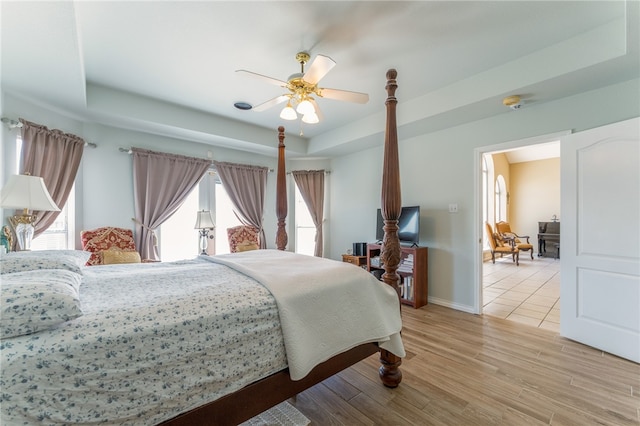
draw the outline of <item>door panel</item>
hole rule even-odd
[[[640,129],[640,119],[634,119],[567,136],[561,140],[562,241],[561,288],[561,335],[640,363]]]

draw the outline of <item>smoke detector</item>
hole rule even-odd
[[[512,96],[505,97],[503,100],[503,104],[514,110],[520,109],[522,105],[520,96],[516,95],[512,95]]]

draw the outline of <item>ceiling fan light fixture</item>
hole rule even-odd
[[[308,113],[303,115],[302,120],[304,123],[311,124],[315,124],[319,122],[319,118],[315,112],[311,112],[313,113]]]
[[[297,119],[297,115],[295,110],[294,110],[289,102],[286,107],[282,110],[279,117],[285,120],[293,120]]]
[[[299,103],[296,109],[297,112],[303,115],[309,114],[311,113],[315,114],[315,109],[310,101],[306,99],[303,100],[303,101]]]

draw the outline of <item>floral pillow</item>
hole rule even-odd
[[[91,253],[78,250],[44,250],[40,251],[17,251],[0,256],[0,274],[7,274],[11,273],[42,269],[62,269],[81,274],[85,264],[91,255]]]
[[[3,275],[0,290],[0,339],[29,334],[48,329],[78,317],[82,315],[79,293],[81,278],[79,274],[66,270],[57,269],[53,270],[34,270]]]
[[[86,230],[81,232],[82,249],[93,253],[87,263],[87,266],[98,265],[104,264],[103,251],[108,250],[113,248],[123,250],[136,250],[133,234],[132,230],[118,227],[103,227],[93,230]]]

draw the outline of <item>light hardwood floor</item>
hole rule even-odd
[[[428,305],[419,309],[403,308],[403,339],[407,353],[402,365],[403,381],[397,389],[384,388],[377,376],[378,359],[376,354],[289,400],[315,425],[632,425],[640,425],[640,365],[619,358],[561,337],[555,332],[495,317],[474,315],[434,305]]]

